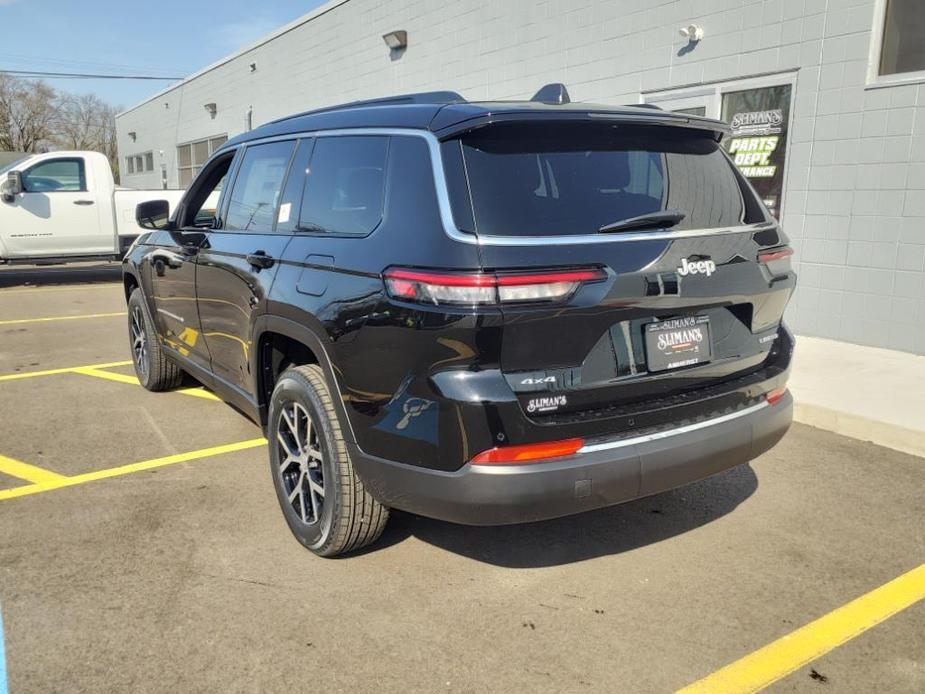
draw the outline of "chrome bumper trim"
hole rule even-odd
[[[672,429],[635,437],[620,439],[585,445],[577,451],[577,455],[629,446],[667,438],[705,428],[740,418],[759,411],[769,406],[766,400],[757,404],[738,411],[700,422]]]

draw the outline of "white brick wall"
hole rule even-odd
[[[322,105],[406,92],[452,88],[471,100],[527,98],[543,83],[566,82],[574,100],[635,104],[643,91],[798,69],[783,223],[796,248],[800,283],[788,316],[796,332],[925,354],[925,84],[865,89],[875,0],[453,0],[350,0],[329,5],[330,10],[118,117],[120,154],[162,150],[170,185],[177,185],[176,144],[223,133],[233,136],[243,130],[246,110],[253,105],[254,125]],[[396,28],[409,31],[409,49],[393,60],[380,36]],[[685,42],[676,29],[690,23],[702,24],[707,36],[693,51],[678,54]],[[155,155],[155,173],[125,177],[126,185],[158,188],[160,157]],[[213,121],[202,106],[215,101],[219,112]],[[137,132],[137,142],[128,141],[128,131]]]

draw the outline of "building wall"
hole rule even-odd
[[[397,93],[452,88],[471,100],[529,98],[542,83],[566,82],[574,101],[637,103],[642,92],[784,71],[797,70],[783,222],[796,250],[800,284],[788,314],[791,325],[800,333],[925,354],[925,84],[870,88],[865,86],[876,0],[454,0],[350,0],[331,3],[323,13],[118,117],[120,154],[162,150],[170,185],[177,186],[176,144],[204,137],[242,132],[248,107],[253,107],[253,125],[318,106]],[[409,48],[401,55],[390,55],[380,36],[396,28],[409,31]],[[692,23],[703,25],[707,36],[691,51],[677,28]],[[156,155],[154,173],[125,177],[125,185],[159,187],[159,159]],[[217,114],[213,120],[202,105],[216,102]]]

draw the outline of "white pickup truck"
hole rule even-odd
[[[136,204],[154,199],[168,199],[171,213],[183,194],[183,190],[139,190],[116,187],[107,157],[97,152],[62,151],[28,156],[0,169],[0,263],[21,263],[63,262],[94,259],[120,259],[133,240],[144,231],[135,221]]]

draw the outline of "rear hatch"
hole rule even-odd
[[[762,368],[772,357],[782,316],[794,285],[786,238],[722,150],[715,130],[657,124],[604,122],[592,119],[579,122],[502,122],[479,127],[441,143],[455,225],[478,239],[482,271],[498,273],[595,268],[603,270],[601,277],[579,284],[567,299],[502,301],[503,329],[500,369],[520,400],[525,415],[540,424],[598,419],[620,406],[633,405],[640,409],[715,391],[716,386]]]

